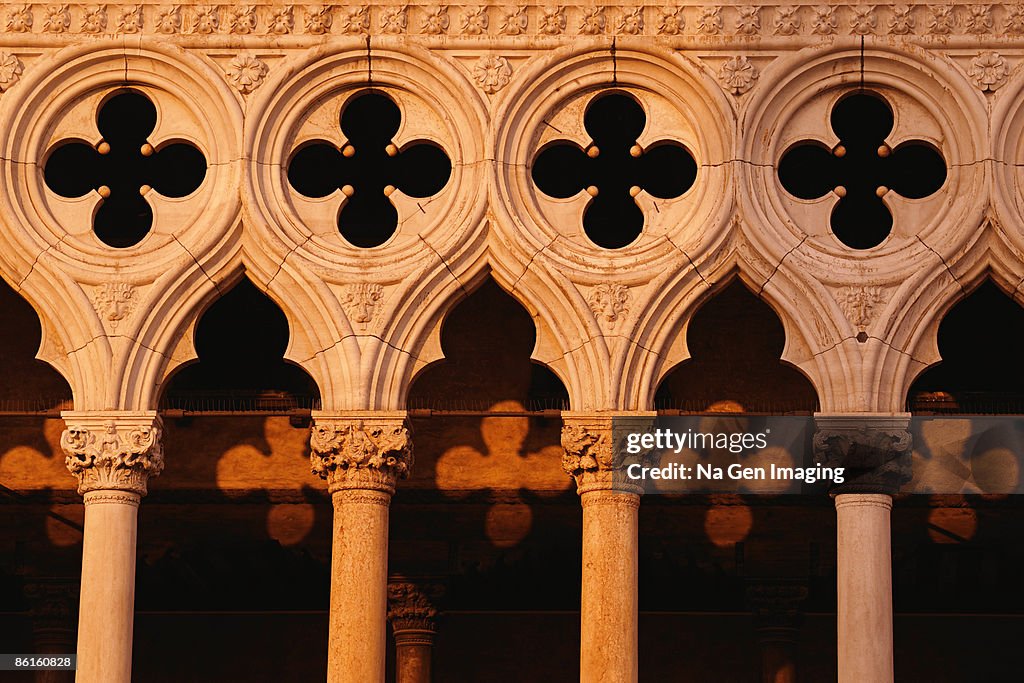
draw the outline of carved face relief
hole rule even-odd
[[[630,297],[628,289],[625,285],[603,283],[596,286],[591,292],[588,298],[588,303],[599,321],[613,325],[628,313],[628,305]]]

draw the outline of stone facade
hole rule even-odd
[[[307,372],[321,392],[308,443],[315,495],[331,496],[328,680],[361,683],[385,679],[389,617],[404,681],[428,681],[439,609],[410,581],[388,582],[390,506],[400,482],[454,497],[477,485],[505,494],[480,525],[498,548],[516,545],[534,524],[526,498],[563,495],[569,486],[514,467],[530,427],[481,425],[469,449],[436,457],[438,481],[416,483],[409,400],[412,381],[445,357],[441,330],[452,307],[490,277],[525,309],[537,329],[528,358],[555,374],[569,395],[560,438],[528,454],[574,478],[582,507],[580,680],[638,680],[640,491],[615,489],[611,414],[650,420],[661,380],[690,356],[686,332],[700,305],[737,278],[772,308],[785,330],[781,358],[814,386],[820,412],[814,444],[819,461],[872,471],[837,493],[840,682],[885,683],[894,677],[890,511],[911,456],[904,409],[913,380],[940,359],[936,336],[944,313],[986,278],[1024,304],[1024,206],[1019,169],[1024,163],[1024,9],[1012,4],[569,5],[5,4],[0,14],[0,274],[37,312],[43,333],[38,356],[66,377],[74,399],[59,446],[85,500],[79,646],[81,683],[126,683],[131,679],[137,510],[151,477],[180,468],[167,489],[216,488],[180,453],[165,452],[159,400],[172,374],[197,358],[196,323],[207,307],[245,276],[286,314],[290,335],[284,357]],[[626,147],[634,170],[673,150],[673,168],[694,167],[693,181],[677,193],[655,190],[649,175],[619,178],[640,218],[638,233],[610,248],[588,230],[586,216],[609,195],[599,182],[584,182],[566,197],[542,189],[535,174],[541,153],[562,148],[582,165],[609,157],[588,117],[605,95],[621,96],[643,119]],[[815,149],[829,161],[859,154],[839,131],[838,112],[852,96],[866,94],[891,114],[892,123],[866,157],[913,165],[938,162],[940,183],[918,194],[863,178],[840,179],[806,199],[783,183],[783,160],[795,150]],[[807,590],[752,590],[758,616],[786,617],[785,624],[760,624],[764,675],[792,681],[796,609]],[[177,153],[172,180],[123,190],[119,155],[103,111],[126,94],[153,119],[131,149],[133,168],[155,168]],[[314,147],[358,178],[370,151],[405,174],[367,199],[354,180],[321,191],[299,191],[298,159]],[[261,498],[305,506],[308,493],[270,460],[237,472],[216,466],[221,491],[254,490],[231,482],[261,476]],[[833,222],[863,184],[892,225],[869,245],[840,234]],[[752,514],[742,503],[717,501],[704,521],[708,536],[740,557]],[[398,112],[393,131],[380,140],[344,122],[356,101],[378,95]],[[338,221],[366,200],[394,214],[394,230],[386,234],[347,233]],[[150,218],[130,237],[101,226],[101,215],[117,201]],[[511,441],[516,452],[499,475],[472,470]],[[267,440],[298,453],[304,437]],[[848,426],[867,416],[878,428],[869,434]],[[73,153],[91,166],[67,166]]]

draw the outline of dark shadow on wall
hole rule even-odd
[[[522,306],[489,279],[451,311],[442,327],[441,344],[445,358],[423,371],[410,388],[409,406],[416,409],[481,411],[482,415],[456,416],[435,412],[431,417],[415,416],[413,422],[416,461],[411,480],[401,485],[393,503],[392,569],[407,575],[427,571],[448,575],[449,609],[539,609],[578,608],[578,591],[571,588],[578,574],[579,512],[573,485],[561,468],[560,419],[526,415],[527,410],[567,408],[567,391],[554,373],[530,360],[537,336],[532,318]],[[574,577],[568,583],[543,580],[554,573]],[[429,504],[429,513],[418,514],[421,504]],[[519,415],[485,415],[502,411]]]
[[[908,410],[917,413],[961,413],[1024,414],[1024,354],[1020,353],[1024,336],[1024,309],[1002,291],[990,280],[986,280],[981,286],[951,308],[939,326],[938,345],[942,360],[922,373],[908,391]]]
[[[654,401],[659,410],[679,410],[685,412],[707,412],[809,413],[817,410],[818,402],[814,387],[804,375],[779,359],[785,344],[784,328],[774,311],[738,280],[734,280],[702,306],[694,315],[688,329],[687,342],[691,357],[669,372],[659,387]]]
[[[0,623],[0,642],[23,648],[19,652],[45,652],[40,636],[48,628],[55,634],[64,634],[72,652],[75,626],[73,605],[67,604],[65,612],[58,612],[49,587],[75,583],[80,572],[82,508],[75,490],[75,480],[66,470],[58,442],[63,423],[40,415],[24,415],[71,407],[72,392],[65,378],[51,366],[34,358],[41,342],[41,325],[34,308],[4,281],[0,280],[0,368],[0,412],[24,413],[0,418]]]

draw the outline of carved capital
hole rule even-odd
[[[381,412],[362,411],[342,414],[314,414],[310,443],[312,472],[327,481],[332,494],[342,490],[365,489],[394,493],[396,481],[407,477],[413,464],[413,452],[412,441],[404,412]]]
[[[437,613],[435,602],[440,595],[441,589],[437,585],[422,586],[409,582],[391,582],[388,586],[388,606],[387,617],[397,638],[404,632],[413,632],[413,637],[418,633],[432,640],[432,635],[436,628],[435,624]]]
[[[155,411],[137,412],[85,412],[65,411],[61,414],[67,426],[61,437],[61,447],[66,456],[65,465],[79,480],[78,492],[84,494],[95,491],[124,491],[141,496],[146,494],[148,477],[159,475],[164,466],[161,438],[162,421]]]
[[[832,493],[882,493],[891,495],[898,491],[900,485],[910,479],[912,440],[908,427],[910,418],[908,414],[896,415],[850,414],[846,415],[819,415],[815,416],[816,428],[813,444],[815,462],[827,467],[843,467],[845,483],[836,487]]]
[[[631,493],[641,493],[642,489],[628,481],[625,472],[629,465],[636,463],[644,464],[651,457],[649,452],[630,454],[625,451],[625,435],[631,432],[643,432],[652,429],[656,415],[652,413],[563,413],[563,425],[561,440],[564,451],[562,462],[564,471],[575,479],[579,494],[594,490],[613,489]]]

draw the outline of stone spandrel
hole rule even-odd
[[[579,493],[604,489],[636,494],[642,493],[642,488],[628,481],[625,472],[631,464],[648,465],[651,454],[648,450],[635,454],[628,454],[624,445],[627,432],[647,432],[655,422],[655,413],[623,414],[577,414],[563,413],[563,427],[560,439],[564,450],[562,461],[564,471],[575,479]]]
[[[383,417],[349,416],[315,416],[310,440],[312,472],[327,481],[331,493],[347,489],[367,489],[393,493],[398,480],[408,477],[414,460],[411,435],[404,414]]]
[[[80,495],[95,491],[125,491],[142,496],[146,494],[148,477],[159,475],[164,466],[161,438],[163,424],[155,412],[121,414],[113,413],[84,413],[66,412],[62,414],[67,426],[61,437],[61,447],[66,456],[66,464],[70,472],[78,478]]]

